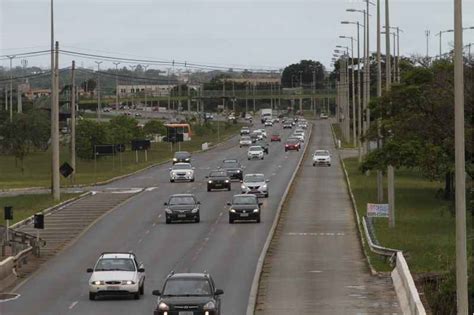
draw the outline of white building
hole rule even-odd
[[[119,96],[124,97],[131,95],[140,93],[144,94],[145,93],[150,96],[169,96],[170,92],[176,85],[170,85],[164,84],[162,85],[118,85]]]

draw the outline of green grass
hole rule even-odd
[[[431,182],[423,178],[417,170],[398,169],[395,176],[396,198],[395,204],[396,212],[396,227],[391,230],[388,226],[388,220],[384,218],[375,218],[375,229],[377,238],[382,246],[403,250],[412,271],[416,273],[433,272],[444,272],[450,269],[455,263],[455,219],[450,210],[451,202],[436,197],[436,192],[443,187],[439,182]],[[360,215],[366,215],[366,203],[376,203],[377,198],[376,187],[376,175],[374,171],[368,177],[359,171],[357,159],[349,158],[344,160],[350,179],[352,188]],[[378,257],[371,255],[371,260],[375,268],[382,270],[387,270],[387,265]],[[472,227],[472,216],[468,215],[468,227]],[[473,233],[472,229],[467,228],[471,238]]]
[[[96,163],[92,160],[84,160],[78,159],[76,167],[77,171],[74,184],[91,184],[102,181],[121,175],[127,174],[153,164],[169,160],[178,149],[178,145],[174,145],[172,151],[169,143],[153,143],[151,150],[148,151],[148,161],[145,161],[145,156],[144,152],[138,152],[139,162],[136,163],[135,152],[127,151],[114,157],[102,157],[98,159]],[[35,152],[30,154],[25,158],[24,165],[24,172],[22,173],[19,167],[16,163],[14,157],[2,155],[0,157],[0,189],[28,187],[50,187],[50,151],[45,152]],[[181,150],[196,151],[201,149],[201,144],[205,142],[218,143],[218,134],[208,129],[201,135],[193,135],[192,141],[181,143]],[[238,133],[242,125],[240,124],[231,125],[226,129],[224,124],[220,122],[220,141]],[[60,163],[69,162],[69,150],[67,145],[61,145],[60,159]],[[69,186],[73,184],[69,179],[61,178],[61,186]]]
[[[356,148],[353,144],[348,142],[343,138],[342,131],[340,125],[341,124],[336,123],[334,124],[332,124],[332,128],[333,128],[336,139],[340,139],[341,141],[341,147],[344,148]]]
[[[65,193],[61,195],[61,202],[55,202],[50,194],[37,194],[25,195],[9,197],[0,197],[0,206],[2,209],[6,206],[13,206],[13,212],[14,220],[9,222],[12,224],[21,221],[42,210],[52,206],[66,200],[70,199],[79,195],[80,194],[75,194]],[[3,215],[0,218],[0,225],[5,225],[5,221]]]

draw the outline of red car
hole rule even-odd
[[[288,140],[285,144],[285,152],[286,152],[290,150],[294,150],[299,151],[300,147],[300,142],[297,140]]]
[[[281,142],[281,138],[279,134],[273,134],[271,137],[271,142]]]

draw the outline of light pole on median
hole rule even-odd
[[[442,34],[445,33],[450,33],[455,31],[452,29],[448,29],[450,30],[441,31],[434,36],[439,36],[439,59],[443,58],[442,57]]]
[[[113,62],[116,68],[115,78],[116,80],[115,85],[116,83],[116,104],[115,108],[118,112],[119,108],[119,99],[118,82],[118,65],[121,63],[119,62]]]
[[[358,136],[357,143],[358,143],[359,163],[362,162],[362,147],[360,138],[362,135],[362,117],[361,94],[362,88],[360,66],[360,25],[359,21],[356,22],[342,21],[341,24],[352,24],[357,25],[357,60],[358,58],[357,67],[357,78],[358,86],[357,90],[358,104],[357,109],[358,115],[357,119],[358,123],[357,130]],[[364,42],[365,40],[365,32],[364,34]],[[361,24],[364,26],[365,30],[365,24]]]
[[[101,111],[100,94],[100,88],[101,90],[100,83],[100,64],[103,62],[101,61],[95,61],[98,67],[97,78],[97,116],[97,117],[100,122],[101,116]]]
[[[462,0],[454,0],[454,25],[455,29],[454,34],[455,43],[454,52],[454,85],[455,107],[455,180],[456,236],[456,283],[457,305],[457,314],[468,314],[468,284],[466,236],[466,218],[465,159],[464,94],[464,73],[463,50],[462,8]]]
[[[345,98],[346,102],[345,103],[344,113],[345,117],[345,124],[344,124],[347,141],[350,142],[351,137],[350,126],[350,87],[349,64],[349,52],[350,48],[346,46],[337,45],[336,47],[341,49],[345,49],[344,55],[346,58],[344,59],[345,67],[344,66],[345,72]]]
[[[351,65],[352,79],[351,77],[352,83],[352,131],[353,143],[354,147],[356,147],[358,142],[357,143],[356,115],[355,93],[355,80],[354,53],[354,37],[350,36],[339,36],[339,38],[344,39],[350,39],[351,43],[351,58],[352,60]]]
[[[13,94],[12,90],[13,84],[12,65],[12,60],[17,56],[13,55],[12,56],[8,56],[6,57],[10,59],[10,70],[9,68],[10,76],[10,106],[9,110],[10,116],[10,122],[12,122],[13,118],[13,100],[12,96]]]

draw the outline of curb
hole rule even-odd
[[[248,305],[246,315],[253,315],[255,311],[260,280],[264,262],[271,242],[274,236],[276,228],[279,222],[283,206],[286,201],[288,194],[290,190],[293,185],[294,180],[306,155],[307,150],[312,136],[312,132],[313,126],[311,126],[310,133],[307,143],[305,146],[301,156],[295,169],[284,193],[283,194],[279,204],[277,210],[273,223],[268,235],[261,253],[257,262],[256,270],[253,279],[248,301]]]

